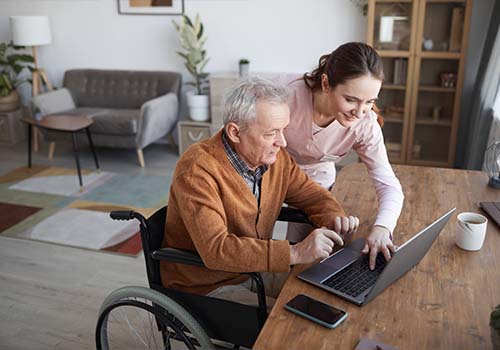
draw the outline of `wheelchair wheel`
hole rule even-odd
[[[213,349],[214,345],[200,324],[180,305],[169,297],[149,288],[131,286],[118,289],[110,294],[102,304],[96,328],[96,346],[97,350],[120,349],[195,349],[199,347],[203,349]]]

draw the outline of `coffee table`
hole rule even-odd
[[[76,136],[78,132],[85,130],[86,132],[97,170],[99,169],[99,165],[98,161],[92,140],[89,128],[94,122],[91,118],[83,116],[59,115],[48,115],[38,121],[34,119],[25,117],[21,119],[22,121],[28,125],[28,167],[31,168],[32,159],[31,158],[31,152],[32,133],[33,127],[46,129],[53,131],[71,133],[72,137],[73,147],[80,187],[83,187],[78,150],[77,138]]]

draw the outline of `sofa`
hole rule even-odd
[[[94,123],[90,128],[94,145],[98,147],[129,148],[135,148],[141,168],[145,166],[143,153],[143,149],[153,142],[163,137],[171,132],[177,123],[182,79],[180,74],[175,72],[80,69],[65,71],[62,88],[33,97],[33,109],[43,115],[84,115],[92,118]],[[43,131],[44,138],[52,142],[64,136],[56,132]],[[51,143],[49,158],[53,152],[54,144]]]

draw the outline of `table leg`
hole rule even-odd
[[[31,160],[32,151],[31,146],[32,148],[32,125],[28,124],[28,167],[31,168],[32,164],[32,158]]]
[[[92,140],[90,131],[88,127],[87,126],[86,131],[88,139],[91,149],[94,159],[96,167],[96,169],[100,169],[99,166],[98,161],[95,150],[94,145]]]
[[[74,132],[72,132],[73,147],[75,158],[77,169],[79,179],[80,187],[83,187],[80,165],[78,152],[77,145],[76,133]]]

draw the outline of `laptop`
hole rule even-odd
[[[480,206],[490,217],[500,228],[500,202],[479,202]]]
[[[365,241],[364,238],[356,239],[347,246],[329,257],[299,274],[298,278],[326,290],[359,306],[366,304],[390,285],[405,274],[423,258],[456,209],[453,208],[414,236],[398,248],[387,263],[382,253],[378,253],[375,270],[371,271],[368,266],[368,256],[361,253]]]

